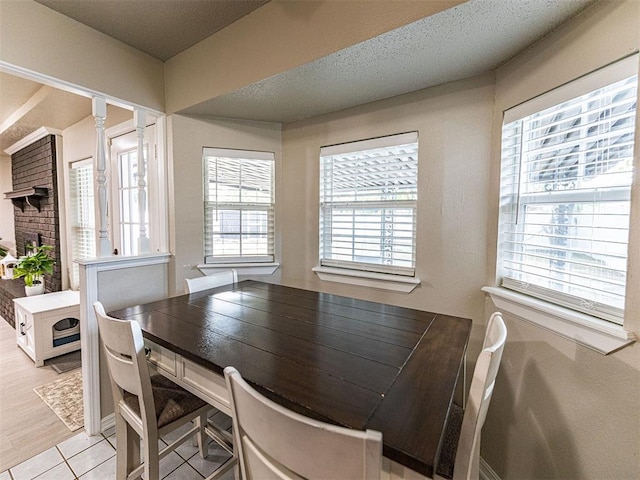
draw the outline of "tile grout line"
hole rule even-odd
[[[78,478],[70,464],[68,463],[67,459],[59,447],[60,444],[56,444],[55,447],[63,459],[63,463],[65,463],[70,471],[71,471],[74,480],[77,480]],[[43,472],[41,475],[47,472]],[[47,470],[50,471],[51,469]],[[37,476],[36,479],[37,480]]]
[[[45,471],[38,474],[35,480],[39,477],[46,474],[52,470],[59,467],[63,463],[65,464],[72,475],[74,480],[79,480],[80,477],[77,475],[69,462],[70,459],[79,455],[104,441],[112,450],[117,451],[104,432],[100,432],[101,439],[85,448],[83,448],[67,458],[60,447],[63,442],[54,445],[55,449],[63,461],[58,463]],[[197,455],[197,452],[185,459],[186,454],[181,454],[176,451],[176,455],[181,461],[175,468],[167,473],[163,478],[167,478],[180,468],[187,464],[190,469],[195,471],[200,478],[204,479],[207,477],[189,462]],[[112,456],[93,466],[87,471],[82,474],[82,476],[99,467],[113,458]],[[15,476],[8,468],[6,471],[9,476],[9,480],[15,480]],[[227,460],[217,467],[216,470],[223,467],[230,459]]]

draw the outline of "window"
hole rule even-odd
[[[415,253],[418,151],[417,132],[408,133],[337,145],[322,147],[320,153],[320,266],[411,276],[415,275]]]
[[[138,153],[137,149],[130,150],[118,153],[119,181],[119,223],[121,254],[127,256],[139,254],[139,246],[138,241],[141,224],[140,219],[138,175]],[[144,225],[149,225],[148,211],[148,207],[145,211]],[[147,152],[147,144],[144,148],[145,159],[148,157]],[[147,176],[145,175],[144,180],[147,185]]]
[[[633,152],[637,98],[637,56],[594,73],[506,112],[502,132],[501,198],[499,255],[502,285],[552,303],[620,324],[623,320],[625,296],[631,184],[633,172]]]
[[[110,164],[107,172],[111,203],[107,213],[109,234],[113,248],[120,256],[135,256],[152,252],[166,251],[168,242],[166,226],[167,210],[167,197],[162,195],[165,176],[163,153],[157,146],[163,130],[161,126],[164,122],[164,117],[152,118],[147,121],[152,122],[143,129],[142,150],[144,157],[144,165],[139,160],[139,141],[138,132],[131,121],[127,121],[108,129],[106,133],[110,147]],[[144,175],[142,179],[137,176],[144,168]]]
[[[92,258],[96,256],[95,218],[93,180],[93,168],[92,159],[73,162],[70,167],[71,226],[72,259]],[[79,266],[72,262],[71,279],[72,288],[79,288]]]
[[[262,262],[274,262],[274,154],[270,152],[204,148],[203,153],[204,173],[205,245],[205,263]]]

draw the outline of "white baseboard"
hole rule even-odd
[[[115,426],[115,417],[113,413],[101,419],[101,432],[105,432],[108,429]]]
[[[479,470],[479,476],[480,480],[501,480],[499,476],[496,473],[482,457],[480,457]]]

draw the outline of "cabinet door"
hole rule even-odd
[[[35,352],[35,344],[34,323],[32,314],[26,312],[19,308],[16,308],[16,336],[17,342],[33,359]]]

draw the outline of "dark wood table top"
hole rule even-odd
[[[304,415],[357,429],[374,429],[382,432],[384,456],[432,478],[436,465],[448,413],[462,369],[472,321],[461,318],[254,281],[244,281],[237,284],[109,312],[117,318],[138,320],[145,337],[221,375],[225,366],[233,365],[244,378],[273,400]]]

